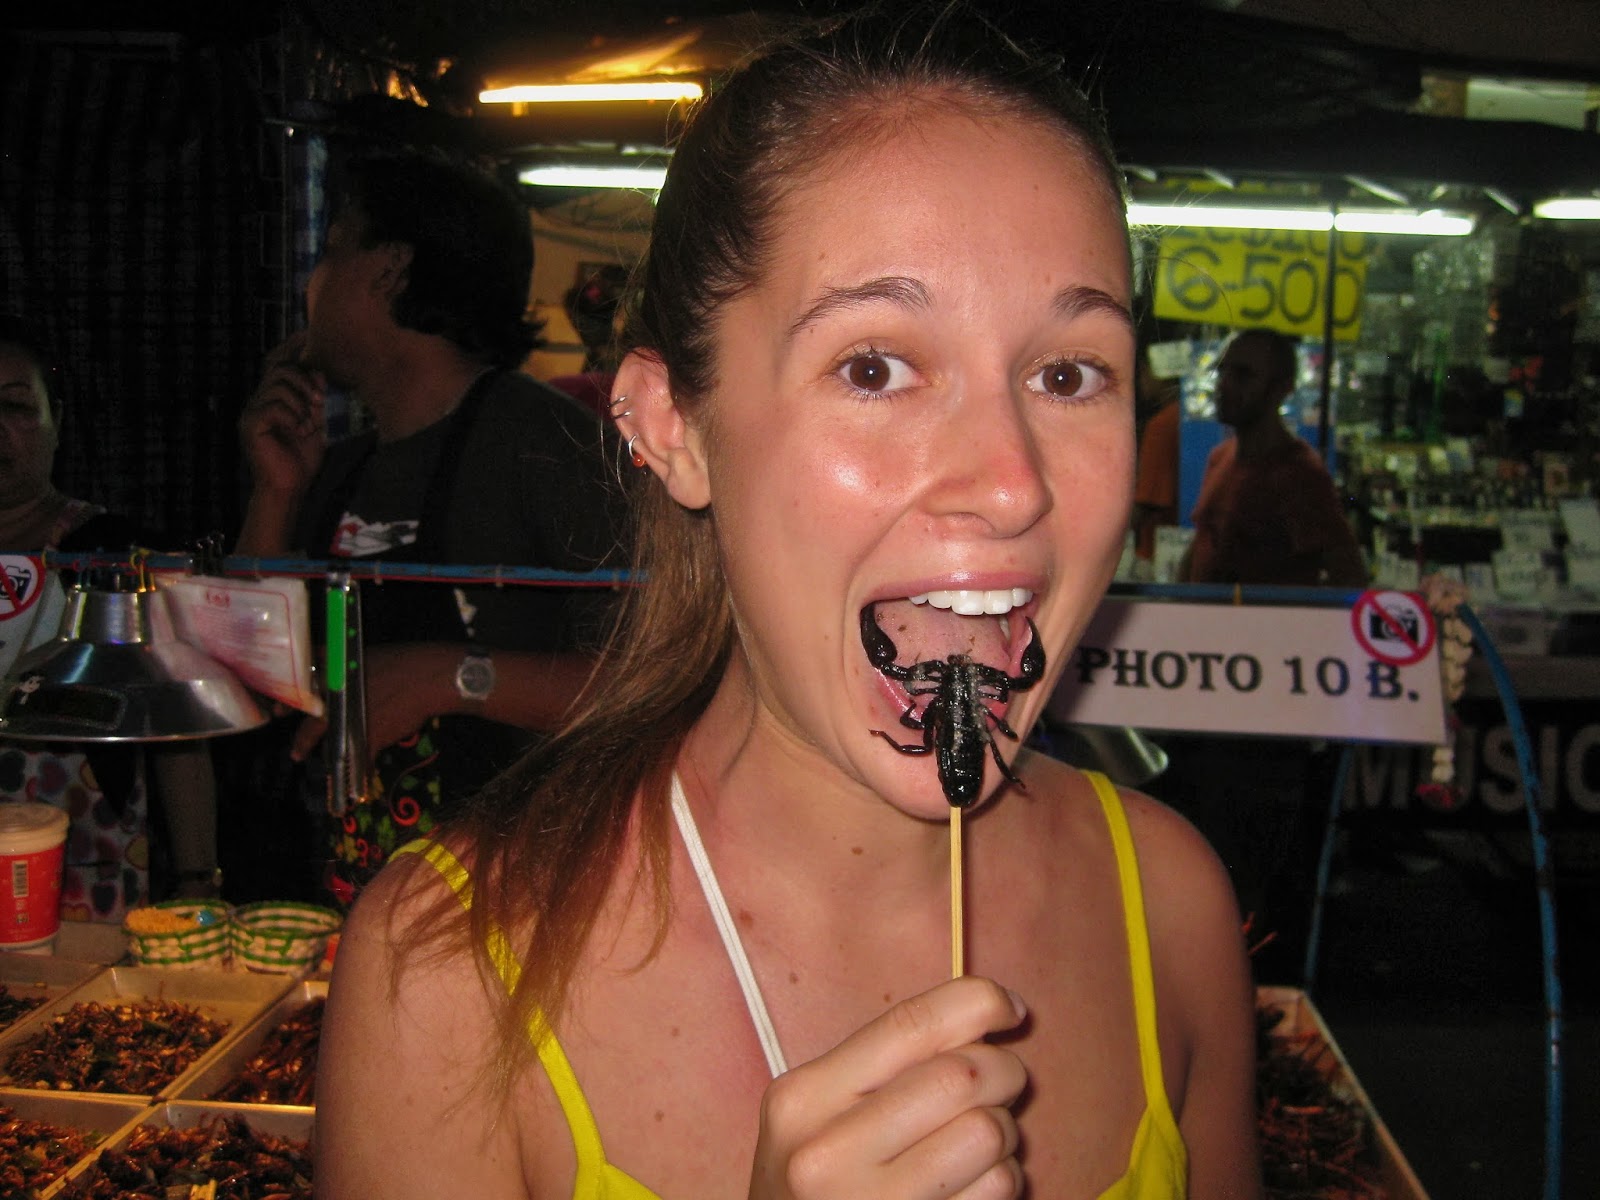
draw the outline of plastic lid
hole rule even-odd
[[[66,811],[40,802],[11,801],[0,803],[0,854],[16,854],[31,853],[52,848],[65,840],[69,821]]]

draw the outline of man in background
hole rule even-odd
[[[352,159],[335,182],[336,202],[325,245],[307,288],[307,327],[269,356],[264,379],[240,419],[241,440],[254,479],[237,552],[265,557],[287,554],[425,563],[533,566],[580,573],[619,561],[614,452],[598,419],[571,398],[515,371],[536,339],[525,317],[534,252],[525,210],[499,182],[461,165],[431,156],[384,154]],[[598,589],[457,586],[387,583],[362,588],[367,740],[375,756],[375,799],[352,808],[332,829],[333,861],[323,880],[335,899],[346,903],[398,845],[430,830],[562,718],[588,678],[591,647],[602,631],[608,594]],[[373,421],[369,432],[326,446],[323,404],[328,387],[342,388]],[[310,753],[323,729],[308,721],[289,746],[296,761]]]
[[[1193,514],[1194,537],[1180,567],[1181,580],[1206,583],[1360,587],[1368,579],[1365,565],[1331,478],[1314,449],[1291,431],[1280,412],[1296,384],[1296,341],[1271,330],[1251,329],[1235,335],[1220,359],[1216,392],[1218,417],[1235,434],[1212,451]],[[1241,911],[1251,917],[1255,936],[1273,939],[1255,959],[1258,982],[1297,982],[1300,977],[1320,830],[1316,818],[1325,807],[1330,774],[1320,747],[1299,738],[1219,737],[1173,739],[1167,743],[1170,767],[1155,792],[1184,814],[1206,835],[1230,869]]]
[[[1288,429],[1280,410],[1296,384],[1295,340],[1272,330],[1249,329],[1234,336],[1218,364],[1217,418],[1235,434],[1212,450],[1192,517],[1195,533],[1181,571],[1187,582],[1358,587],[1367,580],[1366,567],[1330,476],[1314,449]]]

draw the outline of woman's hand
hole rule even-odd
[[[1023,1176],[1017,1159],[1018,1129],[1010,1109],[1028,1080],[1017,1055],[983,1040],[987,1035],[1016,1027],[1026,1016],[1021,1000],[990,980],[966,976],[899,1003],[824,1055],[776,1079],[764,1095],[750,1200],[827,1200],[868,1196],[911,1200],[1001,1200],[1021,1195]]]

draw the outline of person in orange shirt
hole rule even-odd
[[[1136,464],[1133,525],[1136,557],[1148,563],[1154,558],[1156,530],[1159,526],[1177,524],[1180,403],[1177,381],[1159,378],[1149,364],[1147,356],[1142,356],[1139,368],[1139,392],[1155,408],[1145,421],[1140,434]]]
[[[1289,430],[1279,410],[1294,387],[1294,340],[1269,329],[1248,329],[1234,336],[1218,364],[1217,417],[1236,434],[1212,451],[1193,515],[1195,533],[1180,575],[1187,582],[1359,587],[1367,581],[1366,567],[1332,481],[1315,450]]]

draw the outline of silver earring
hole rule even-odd
[[[613,420],[619,420],[631,416],[631,409],[622,408],[627,404],[628,397],[624,394],[619,396],[614,400],[610,402],[609,410]],[[619,408],[623,410],[618,412]]]
[[[637,468],[642,468],[646,466],[646,460],[644,456],[635,449],[635,444],[640,436],[636,433],[630,437],[627,443],[627,451],[629,454],[633,465]]]

